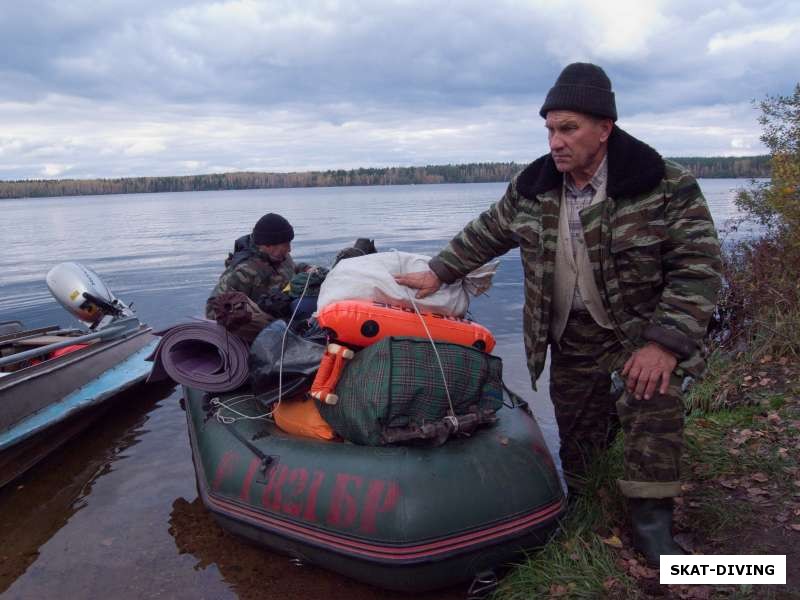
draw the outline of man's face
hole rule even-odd
[[[545,123],[548,133],[548,139],[552,157],[559,172],[568,173],[583,171],[597,165],[595,161],[602,157],[601,151],[610,134],[614,123],[609,119],[597,119],[585,114],[563,110],[552,110],[547,112]]]
[[[272,245],[259,245],[258,247],[259,251],[268,256],[272,261],[277,263],[282,262],[291,251],[291,243],[289,242]]]

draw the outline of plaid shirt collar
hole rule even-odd
[[[606,182],[608,174],[607,161],[607,154],[606,154],[592,177],[588,184],[595,193]],[[568,192],[576,197],[582,193],[586,193],[586,187],[582,190],[577,189],[577,188],[572,177],[569,173],[564,173],[564,184]]]

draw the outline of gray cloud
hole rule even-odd
[[[788,93],[797,81],[796,56],[800,55],[800,5],[795,2],[711,2],[619,0],[611,3],[525,1],[430,3],[415,0],[334,2],[233,1],[45,2],[14,3],[0,14],[0,73],[6,85],[0,88],[0,178],[175,174],[252,168],[278,170],[493,160],[528,160],[547,150],[537,109],[559,70],[570,60],[591,60],[604,66],[614,82],[623,127],[630,128],[666,154],[744,154],[761,152],[755,114],[747,103],[766,94]]]

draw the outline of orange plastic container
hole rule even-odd
[[[364,347],[372,344],[388,336],[428,337],[419,315],[411,308],[377,301],[349,300],[330,304],[319,311],[317,317],[320,325],[330,330],[332,338],[339,342]],[[490,353],[495,345],[495,338],[488,329],[467,319],[439,314],[422,312],[422,318],[434,340],[454,343],[473,347]]]
[[[337,438],[336,434],[330,426],[322,417],[313,399],[299,396],[294,398],[283,400],[279,402],[273,413],[273,417],[277,426],[284,431],[291,434],[314,439],[333,440]]]

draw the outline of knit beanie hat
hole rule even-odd
[[[283,217],[274,213],[268,213],[260,218],[253,229],[252,240],[255,245],[276,245],[291,241],[294,237],[294,230],[288,221]]]
[[[611,88],[611,83],[608,77],[601,67],[590,63],[573,63],[564,68],[553,86],[549,91],[545,101],[540,110],[540,114],[544,119],[549,110],[568,110],[617,120],[617,114],[614,94]]]

